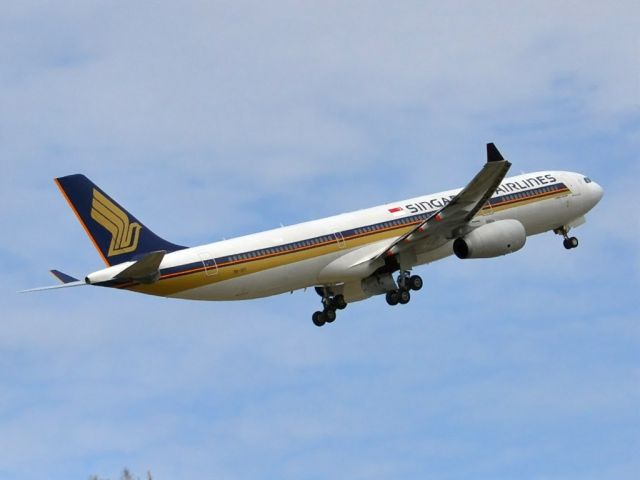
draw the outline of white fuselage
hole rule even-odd
[[[461,190],[457,189],[388,204],[182,250],[167,254],[161,264],[162,278],[156,285],[134,286],[131,290],[177,298],[204,300],[236,300],[268,296],[317,285],[346,284],[359,281],[370,272],[359,271],[357,267],[346,269],[341,267],[354,264],[367,251],[375,252],[411,228],[410,221],[418,221],[437,211]],[[581,224],[583,217],[600,199],[603,190],[594,182],[586,182],[583,175],[569,172],[546,171],[506,178],[486,206],[473,219],[475,225],[506,219],[515,219],[522,223],[528,236],[567,226],[571,227]],[[434,250],[416,251],[414,265],[425,264],[452,255],[452,241]],[[125,267],[116,266],[105,270],[117,270]]]

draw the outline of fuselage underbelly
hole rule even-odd
[[[194,300],[237,300],[269,296],[318,285],[320,272],[336,259],[366,246],[396,238],[410,230],[458,192],[454,190],[301,224],[168,254],[163,262],[160,281],[152,285],[131,285],[124,288],[144,293]],[[544,172],[530,175],[554,179],[546,185],[527,189],[505,189],[495,194],[475,218],[484,223],[514,218],[523,224],[528,236],[548,231],[567,224],[584,215],[590,208],[588,197],[580,192],[578,174],[563,172]],[[432,262],[452,254],[451,242],[427,252],[418,252],[415,265]],[[521,176],[504,180],[504,185],[521,185]],[[401,214],[392,211],[399,209]]]

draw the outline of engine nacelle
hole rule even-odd
[[[479,227],[464,237],[456,239],[453,245],[453,249],[456,256],[461,259],[476,258],[489,258],[496,257],[512,253],[521,249],[526,244],[526,232],[524,226],[517,220],[509,219],[489,223]]]

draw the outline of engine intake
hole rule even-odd
[[[454,241],[453,250],[456,256],[461,259],[476,258],[491,258],[509,254],[519,250],[526,244],[526,232],[524,226],[517,220],[509,219],[486,224],[474,230],[464,237],[459,238]]]

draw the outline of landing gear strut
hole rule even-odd
[[[561,227],[554,230],[554,234],[555,233],[564,237],[563,244],[564,248],[568,250],[573,249],[578,247],[579,243],[578,239],[575,237],[568,237],[569,229],[566,227]]]
[[[405,271],[400,274],[397,279],[398,289],[387,292],[386,296],[386,300],[389,305],[394,306],[399,304],[403,305],[409,303],[411,297],[410,290],[417,291],[421,289],[423,285],[423,281],[421,277],[417,275],[410,276],[410,272]]]
[[[312,321],[316,326],[320,327],[328,323],[332,323],[336,318],[336,310],[342,310],[346,308],[347,304],[342,294],[335,295],[327,288],[316,287],[316,291],[322,296],[322,300],[323,310],[314,312],[312,316]]]

